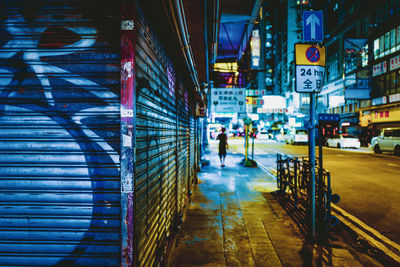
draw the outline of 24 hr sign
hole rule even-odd
[[[307,93],[320,92],[322,88],[322,84],[324,76],[325,71],[325,67],[319,66],[305,66],[297,65],[296,68],[296,92],[303,93]]]

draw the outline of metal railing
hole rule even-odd
[[[308,158],[293,158],[286,155],[277,154],[277,186],[280,192],[284,193],[293,204],[295,209],[304,211],[305,215],[305,225],[309,227],[311,204],[311,192],[312,188],[311,181],[310,164]],[[329,172],[320,167],[319,161],[317,159],[315,174],[316,172],[315,186],[316,198],[315,202],[316,208],[316,218],[317,233],[320,238],[327,237],[332,221],[331,209],[332,197],[330,174]],[[339,200],[337,195],[334,195],[335,204]]]

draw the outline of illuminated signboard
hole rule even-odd
[[[239,112],[246,112],[246,103],[245,88],[212,88],[211,93],[211,112],[221,113],[222,112],[227,113],[225,112],[230,112],[234,113]]]
[[[373,77],[386,73],[387,69],[387,65],[385,60],[384,62],[379,63],[373,66],[373,73],[372,75]]]
[[[254,29],[252,32],[251,43],[250,41],[251,53],[251,67],[252,69],[256,69],[260,68],[260,47],[261,49],[260,42],[260,38],[259,31],[258,29]]]

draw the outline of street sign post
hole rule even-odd
[[[306,42],[322,42],[323,40],[323,12],[321,11],[304,11],[303,14],[303,41]]]
[[[258,164],[254,161],[254,157],[250,160],[248,157],[249,140],[249,136],[252,129],[252,122],[253,122],[251,118],[246,116],[247,117],[243,119],[245,131],[245,157],[242,162],[243,165],[244,163],[244,167],[256,167],[257,165]],[[253,149],[254,147],[254,137],[253,139]]]
[[[321,91],[325,70],[325,47],[321,45],[309,44],[295,44],[296,80],[296,85],[295,90],[299,93],[310,93],[310,112],[309,135],[309,154],[311,186],[311,214],[312,220],[311,224],[312,238],[315,239],[316,219],[316,211],[315,204],[316,200],[315,175],[315,133],[316,93]],[[312,32],[311,36],[315,37],[316,33]],[[311,20],[314,18],[309,16]]]

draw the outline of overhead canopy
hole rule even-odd
[[[218,39],[218,48],[217,61],[226,61],[228,60],[235,61],[240,59],[241,55],[245,48],[249,39],[251,30],[258,15],[258,13],[262,0],[221,0],[221,14]]]

